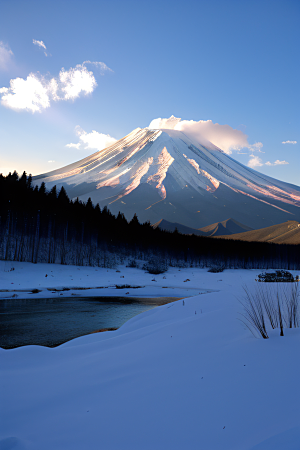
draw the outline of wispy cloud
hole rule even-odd
[[[13,55],[13,53],[9,46],[1,41],[0,42],[0,70],[4,71],[8,70],[9,64]]]
[[[101,150],[116,142],[116,139],[106,134],[100,133],[94,130],[92,132],[88,133],[79,126],[77,126],[75,130],[78,137],[80,141],[76,144],[72,143],[66,145],[66,147],[71,148],[82,149],[86,150],[87,149],[92,149]]]
[[[1,102],[3,106],[16,110],[24,110],[32,112],[40,112],[49,107],[52,101],[69,100],[74,100],[82,94],[85,95],[91,94],[97,86],[97,83],[94,74],[86,68],[85,63],[76,65],[77,66],[66,71],[63,67],[58,76],[48,79],[39,73],[30,73],[26,79],[18,78],[10,80],[10,87],[4,87],[0,89]],[[103,64],[107,67],[104,63],[94,63],[97,64]],[[104,70],[110,70],[109,68]]]
[[[99,70],[101,75],[105,75],[103,74],[107,71],[112,72],[114,71],[108,67],[105,63],[101,62],[93,62],[88,60],[83,62],[83,65],[87,65],[88,64],[93,65]]]
[[[297,144],[297,141],[293,141],[287,140],[288,141],[283,141],[282,144]]]
[[[248,148],[252,151],[256,151],[260,153],[266,153],[261,150],[263,146],[264,145],[260,142],[257,142],[253,144],[248,146]]]
[[[81,144],[80,142],[76,144],[74,143],[72,143],[66,144],[66,147],[70,148],[74,148],[79,149]]]
[[[277,160],[273,163],[272,163],[269,161],[268,160],[265,164],[269,166],[283,165],[290,164],[287,161],[283,160],[284,161]]]
[[[249,166],[247,167],[253,168],[263,166],[263,162],[262,162],[261,158],[260,158],[256,155],[250,155],[250,159],[247,165]]]
[[[262,152],[260,148],[264,145],[260,142],[250,145],[248,141],[248,136],[241,131],[233,128],[228,125],[221,125],[217,123],[213,123],[212,120],[202,120],[198,121],[188,120],[182,120],[173,116],[169,117],[171,118],[165,119],[159,118],[155,119],[150,123],[149,128],[160,129],[164,128],[178,130],[185,132],[199,140],[206,139],[221,149],[227,154],[231,154],[234,150],[239,151],[244,148],[248,148],[249,150]]]
[[[48,56],[52,56],[48,53],[47,52],[47,48],[44,42],[42,41],[37,40],[33,39],[33,44],[41,48],[42,49],[44,49],[44,53],[46,57]]]

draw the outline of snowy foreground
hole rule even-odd
[[[0,289],[2,298],[21,298],[49,296],[50,288],[94,287],[99,289],[59,291],[54,295],[123,295],[141,297],[171,296],[188,298],[161,306],[136,316],[116,331],[94,334],[79,338],[53,349],[36,346],[29,346],[11,350],[0,349],[1,386],[0,391],[0,450],[97,450],[101,449],[110,450],[227,450],[295,450],[300,448],[300,392],[299,387],[300,365],[300,329],[285,330],[285,337],[279,337],[279,330],[271,331],[269,340],[255,339],[237,319],[241,310],[239,299],[243,298],[243,284],[252,289],[259,270],[227,270],[222,273],[212,274],[203,269],[170,269],[167,273],[154,277],[139,270],[118,266],[120,271],[82,267],[0,262]],[[115,283],[145,286],[140,289],[128,289],[129,294],[115,289]],[[38,294],[28,293],[33,289],[40,289]]]

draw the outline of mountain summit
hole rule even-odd
[[[122,211],[129,220],[135,212],[141,222],[149,220],[152,224],[162,219],[183,224],[190,227],[199,228],[215,222],[221,222],[230,217],[253,228],[260,228],[290,220],[300,220],[300,187],[273,179],[239,163],[210,142],[205,139],[196,139],[180,131],[169,129],[161,129],[137,128],[114,144],[79,161],[57,170],[36,176],[33,181],[37,184],[45,182],[48,189],[56,185],[58,189],[63,185],[71,199],[78,197],[85,202],[90,196],[94,203],[99,203],[101,207],[106,205],[114,214]]]

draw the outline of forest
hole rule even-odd
[[[106,206],[102,210],[98,204],[94,206],[90,198],[85,203],[77,199],[69,199],[63,186],[58,193],[55,185],[49,192],[43,182],[40,186],[34,185],[32,177],[24,172],[20,177],[16,171],[5,176],[0,173],[0,259],[5,260],[39,263],[52,263],[97,266],[112,268],[121,263],[136,265],[136,260],[150,262],[163,270],[170,266],[182,267],[237,268],[245,268],[249,269],[266,268],[295,270],[300,269],[299,245],[293,245],[226,240],[192,235],[182,235],[176,229],[173,233],[152,228],[150,223],[140,223],[136,215],[128,222],[122,213],[114,217]]]

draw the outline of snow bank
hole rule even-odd
[[[199,280],[197,276],[199,269],[189,270],[174,268],[161,275],[152,275],[138,269],[121,266],[117,269],[105,269],[94,267],[72,266],[66,266],[55,264],[37,264],[6,261],[0,261],[0,299],[27,298],[51,298],[61,296],[69,297],[74,295],[83,297],[106,296],[104,297],[128,295],[130,297],[185,297],[214,290],[207,287],[203,279]],[[116,285],[129,285],[133,288],[116,289]],[[184,281],[190,278],[190,282]],[[38,292],[31,292],[38,289]],[[141,286],[137,290],[136,286]],[[207,272],[206,268],[203,273]]]
[[[293,450],[299,447],[300,438],[299,381],[299,357],[300,329],[286,330],[285,337],[280,337],[278,330],[272,331],[268,340],[256,339],[237,320],[243,283],[251,286],[259,271],[231,270],[216,274],[194,269],[177,270],[173,269],[166,274],[155,277],[159,286],[153,289],[164,291],[163,282],[178,292],[183,288],[191,294],[201,287],[213,291],[181,300],[150,310],[130,320],[117,331],[95,334],[76,339],[54,349],[32,346],[0,352],[1,366],[1,424],[0,449],[65,450],[102,449],[111,450],[164,450],[168,449],[247,450],[277,449]],[[8,286],[12,276],[22,287],[30,285],[28,271],[24,265],[12,272],[1,272],[1,285]],[[130,269],[121,268],[125,276],[139,284],[151,284],[147,274]],[[112,272],[101,269],[97,275],[101,280],[114,281]],[[69,267],[59,267],[63,274],[59,282],[63,282]],[[93,282],[93,268],[84,268],[90,275]]]

